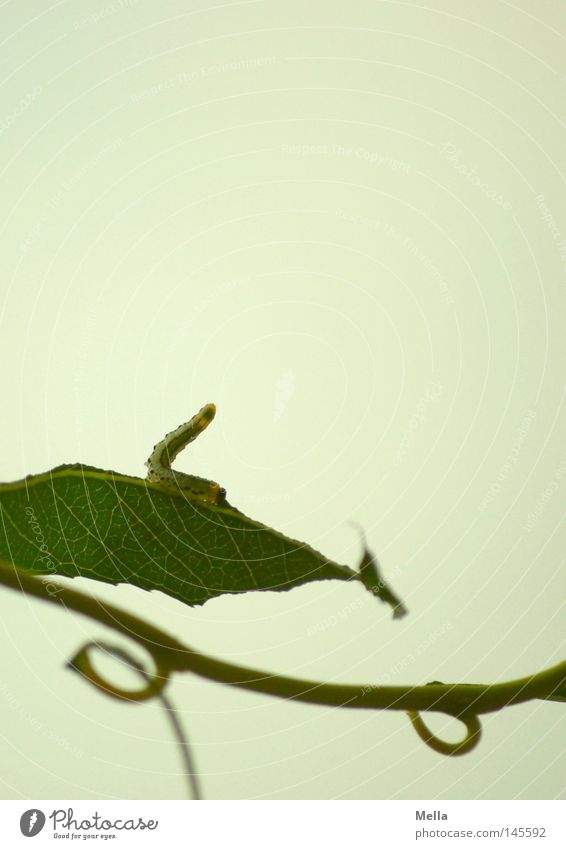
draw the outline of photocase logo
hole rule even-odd
[[[20,829],[23,835],[29,837],[33,837],[40,833],[44,826],[46,821],[45,815],[41,810],[35,809],[30,809],[23,813],[20,819]]]
[[[73,808],[55,809],[48,816],[53,822],[54,837],[63,838],[81,838],[81,832],[97,832],[82,834],[83,839],[92,838],[108,839],[109,835],[116,838],[115,834],[107,834],[111,832],[156,830],[160,821],[151,819],[146,821],[140,817],[118,818],[114,820],[106,819],[96,811],[88,818],[79,816],[75,819]],[[46,822],[46,815],[40,810],[36,808],[25,811],[20,818],[20,829],[23,836],[30,837],[35,836],[41,832]]]

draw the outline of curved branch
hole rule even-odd
[[[443,712],[455,717],[483,714],[534,699],[548,699],[566,686],[566,662],[530,676],[494,685],[448,684],[437,683],[418,686],[339,685],[293,678],[231,664],[207,656],[185,645],[170,635],[135,616],[78,591],[63,586],[48,579],[36,577],[0,559],[0,584],[85,615],[137,642],[151,654],[156,667],[151,686],[160,689],[159,680],[166,681],[171,672],[190,672],[210,680],[277,697],[319,705],[384,710],[422,711],[427,710]]]

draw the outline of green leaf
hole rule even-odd
[[[240,593],[252,590],[287,590],[307,582],[324,579],[359,580],[361,575],[348,567],[335,563],[305,544],[289,538],[249,518],[228,504],[218,506],[191,499],[180,490],[167,491],[146,480],[78,464],[60,466],[48,472],[8,484],[0,484],[0,555],[21,567],[38,574],[88,577],[113,584],[126,583],[148,590],[159,590],[190,605],[198,605],[224,593]]]

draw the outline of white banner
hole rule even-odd
[[[137,846],[213,848],[244,845],[247,849],[319,849],[344,849],[348,847],[403,849],[411,845],[434,847],[471,846],[486,847],[495,845],[549,849],[563,849],[566,845],[566,801],[208,801],[202,802],[149,800],[137,801],[11,801],[0,801],[0,846],[9,848],[23,845],[44,846],[81,844],[123,847]]]

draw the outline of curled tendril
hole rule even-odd
[[[456,756],[465,754],[475,748],[479,742],[481,735],[481,725],[478,715],[471,713],[462,714],[456,717],[466,726],[467,733],[465,738],[459,742],[455,743],[451,743],[441,740],[433,734],[422,719],[418,711],[406,711],[415,730],[420,738],[431,748],[442,755]]]
[[[159,699],[171,724],[173,732],[178,743],[190,794],[195,801],[203,798],[190,744],[186,734],[178,718],[175,707],[163,692],[168,676],[160,676],[159,681],[161,682],[157,690],[154,683],[157,676],[152,676],[139,661],[121,647],[99,642],[92,642],[84,646],[70,662],[69,666],[83,675],[95,686],[106,694],[122,700],[139,701],[154,697]],[[139,674],[148,684],[148,688],[142,691],[134,691],[134,698],[131,691],[126,695],[126,691],[111,685],[95,672],[88,656],[88,651],[97,648],[116,657]]]
[[[94,686],[106,694],[120,700],[139,702],[160,696],[169,678],[169,670],[160,665],[156,659],[157,668],[154,674],[149,673],[143,666],[136,661],[125,651],[98,641],[93,641],[84,645],[68,663],[69,667],[82,675]],[[139,689],[129,690],[117,687],[111,683],[96,671],[91,662],[89,654],[93,649],[101,649],[120,658],[143,675],[147,685]]]

